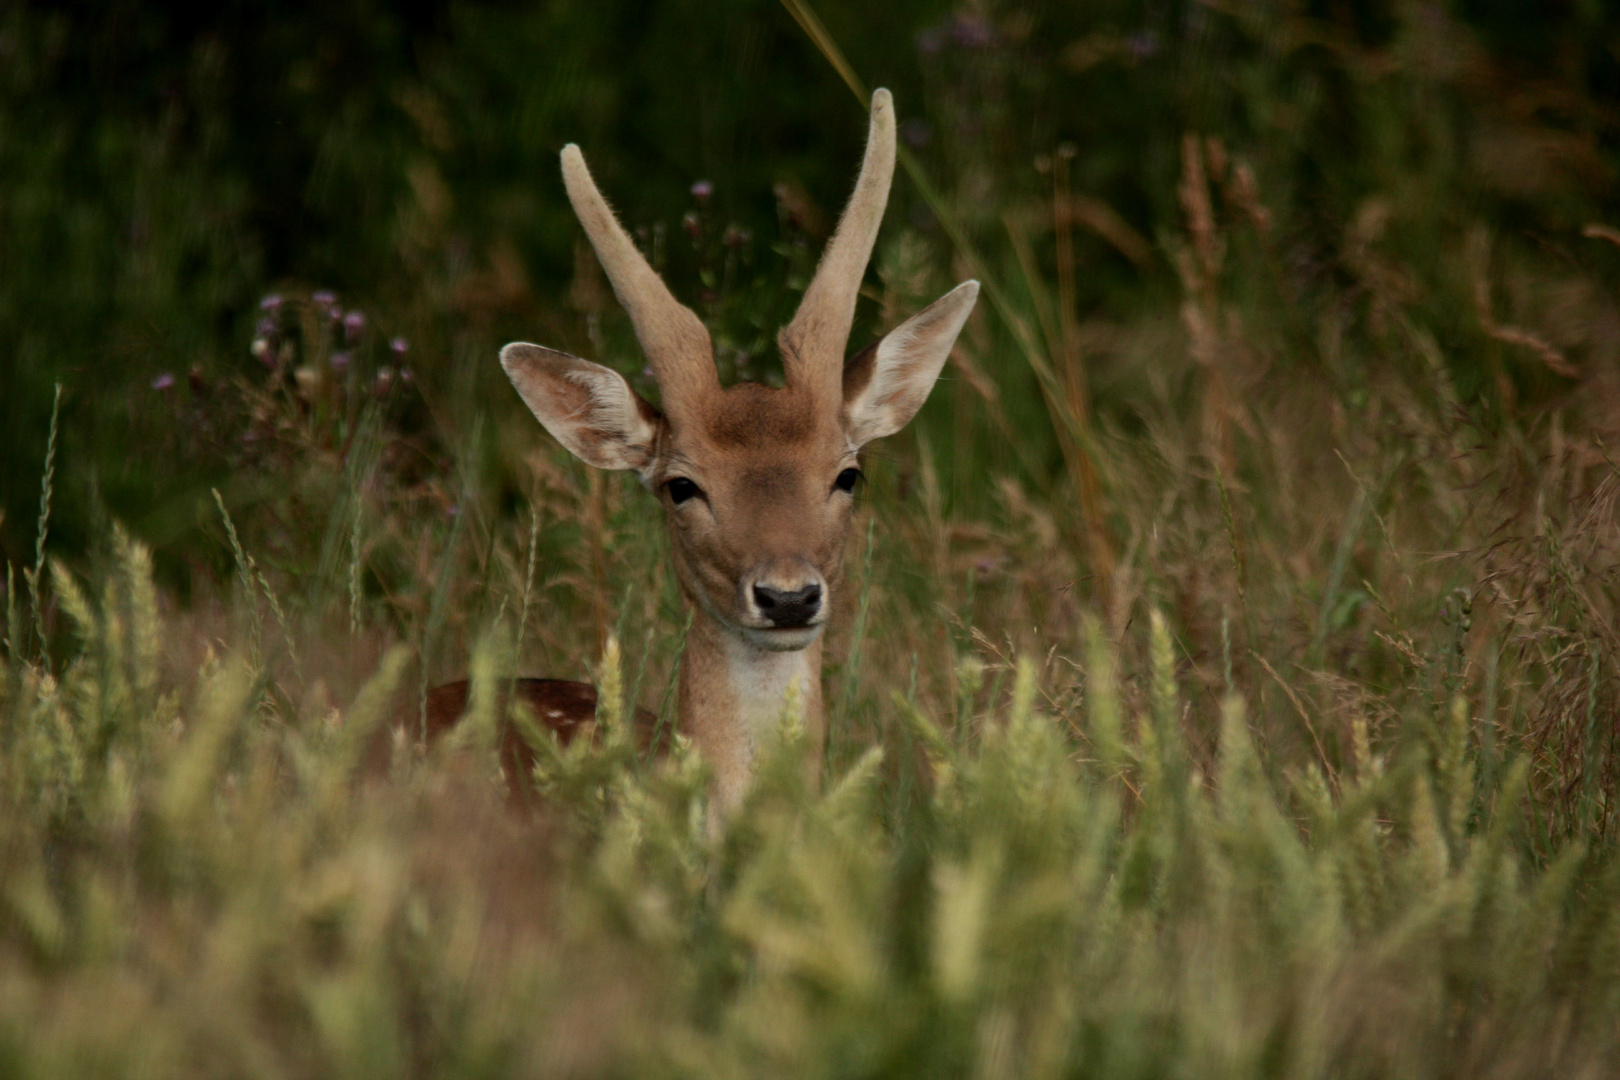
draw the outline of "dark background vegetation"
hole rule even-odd
[[[22,0],[0,14],[0,553],[19,566],[31,552],[53,382],[64,383],[61,460],[74,463],[57,490],[52,545],[82,550],[97,513],[112,513],[166,548],[193,543],[209,486],[226,482],[232,459],[187,437],[195,413],[162,408],[152,380],[195,370],[208,383],[257,373],[247,348],[264,294],[330,288],[388,335],[402,335],[441,432],[466,426],[475,407],[509,406],[492,374],[498,344],[518,336],[589,350],[574,282],[578,234],[556,177],[556,150],[577,140],[629,223],[667,230],[674,285],[689,301],[699,291],[679,224],[697,179],[714,184],[708,224],[746,228],[761,259],[784,238],[784,191],[813,247],[845,194],[863,134],[858,105],[783,7],[769,0],[509,3],[57,4]],[[1576,263],[1614,281],[1620,251],[1578,236],[1585,222],[1620,220],[1620,10],[1598,2],[1030,3],[834,2],[817,10],[864,80],[895,90],[908,141],[970,235],[1009,264],[1002,212],[1050,194],[1036,159],[1070,144],[1075,189],[1108,204],[1150,246],[1177,215],[1183,133],[1217,136],[1252,162],[1274,223],[1268,288],[1297,316],[1274,363],[1294,367],[1319,362],[1313,322],[1322,305],[1346,303],[1345,227],[1373,196],[1393,204],[1387,240],[1466,400],[1499,409],[1506,395],[1546,402],[1573,385],[1482,338],[1471,298],[1442,283],[1443,260],[1470,223],[1487,222],[1514,259]],[[1177,273],[1164,257],[1136,265],[1094,232],[1078,233],[1078,316],[1118,321],[1177,303]],[[977,473],[1012,470],[1044,488],[1063,467],[1027,370],[1008,360],[993,373],[1031,446],[1019,457],[993,439],[959,445]],[[1092,357],[1095,408],[1128,411],[1133,372]],[[909,223],[949,256],[927,208],[901,175],[890,230]],[[947,484],[947,498],[973,500],[971,484]],[[1051,236],[1036,237],[1038,260],[1052,264]],[[618,360],[635,364],[620,326]]]

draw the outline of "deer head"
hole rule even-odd
[[[664,504],[677,577],[686,596],[723,637],[760,653],[804,650],[818,640],[837,591],[862,446],[902,428],[922,406],[977,298],[978,282],[965,282],[846,363],[844,358],[860,285],[882,220],[895,164],[895,128],[891,96],[881,88],[873,95],[867,148],[856,188],[793,320],[778,335],[786,383],[779,389],[753,383],[719,386],[708,330],[693,312],[676,301],[615,219],[574,144],[561,151],[566,191],[648,358],[662,395],[661,411],[639,396],[617,372],[592,362],[532,344],[511,343],[501,351],[502,364],[526,403],[551,434],[585,463],[604,469],[634,469]]]

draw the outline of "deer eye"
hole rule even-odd
[[[672,502],[678,505],[694,497],[702,494],[702,490],[692,481],[684,477],[675,477],[670,479],[664,484]]]
[[[840,472],[835,481],[835,487],[839,490],[852,494],[857,485],[865,477],[860,469],[855,467],[849,467]]]

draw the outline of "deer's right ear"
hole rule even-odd
[[[501,350],[501,364],[528,407],[550,433],[572,453],[595,468],[646,470],[653,463],[660,413],[633,390],[621,375],[609,368],[560,352],[528,343],[510,343]]]
[[[849,438],[856,448],[902,429],[921,408],[945,364],[958,335],[975,305],[980,283],[970,279],[893,330],[847,363],[843,371],[844,410]]]

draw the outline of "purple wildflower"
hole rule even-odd
[[[390,340],[390,348],[395,355],[402,357],[406,354],[409,348],[409,342],[403,337],[396,336]]]
[[[273,293],[265,296],[260,300],[260,309],[267,312],[274,312],[278,310],[283,302],[283,297],[279,294]]]
[[[955,19],[951,28],[951,35],[956,43],[965,48],[984,48],[993,44],[995,39],[994,29],[988,20],[979,15],[969,14],[960,14]]]
[[[175,377],[170,373],[165,372],[159,375],[152,381],[151,386],[153,390],[160,391],[165,391],[171,388],[175,383]]]
[[[332,369],[337,372],[342,372],[347,370],[351,362],[351,355],[347,352],[337,352],[331,356],[329,362]]]
[[[701,202],[705,202],[713,195],[713,186],[711,182],[707,180],[698,180],[692,184],[690,191],[691,195]]]
[[[366,319],[362,312],[355,310],[344,315],[343,322],[346,339],[351,343],[358,340],[366,324]]]
[[[901,139],[909,146],[915,149],[919,149],[925,146],[931,141],[932,133],[931,125],[925,120],[918,118],[913,118],[902,123],[899,132]]]
[[[337,301],[337,297],[335,293],[329,290],[318,290],[311,295],[311,301],[316,305],[322,308],[328,309],[334,307]]]

